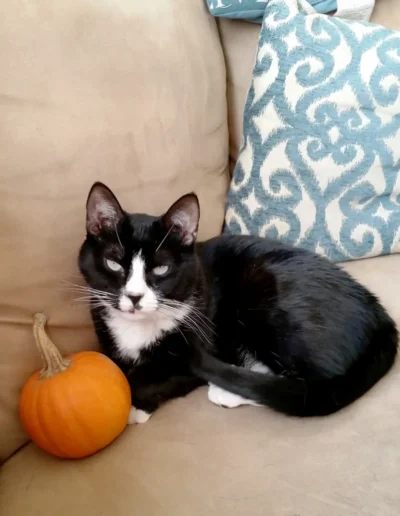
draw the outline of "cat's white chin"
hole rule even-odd
[[[120,313],[124,319],[130,321],[134,322],[138,322],[143,321],[151,317],[154,312],[154,311],[149,312],[149,311],[144,312],[146,311],[136,310],[135,312],[131,312],[119,310]]]

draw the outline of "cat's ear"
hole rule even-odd
[[[86,206],[87,212],[86,223],[87,233],[94,236],[98,236],[104,231],[114,231],[124,216],[123,211],[117,199],[110,189],[102,183],[96,182],[92,187],[89,193]]]
[[[163,217],[163,222],[168,231],[170,231],[179,237],[182,245],[187,246],[193,245],[197,236],[200,214],[200,208],[198,198],[193,192],[182,197],[174,203]]]

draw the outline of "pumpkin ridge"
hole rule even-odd
[[[57,442],[56,442],[50,437],[49,432],[47,428],[47,420],[44,416],[42,408],[45,407],[46,409],[46,402],[48,398],[48,389],[41,389],[39,385],[36,391],[36,403],[35,410],[37,423],[46,443],[50,443],[50,451],[60,457],[64,457],[65,455],[64,451],[60,447]],[[40,391],[40,404],[39,401],[39,389]],[[45,402],[42,401],[44,396]],[[45,447],[48,448],[48,446]]]
[[[79,430],[79,434],[82,446],[85,451],[92,448],[93,441],[97,441],[98,437],[94,433],[90,433],[88,426],[84,421],[83,418],[78,418],[78,414],[74,408],[71,412],[71,416],[74,422],[75,428]],[[70,407],[74,407],[73,399],[74,393],[70,391],[74,390],[74,384],[68,386],[66,390],[68,398],[68,402]],[[88,378],[86,376],[85,381],[87,382]],[[96,391],[95,387],[93,391]]]
[[[90,382],[87,383],[92,386],[92,389],[96,396],[99,400],[101,405],[105,406],[106,402],[104,402],[98,388],[96,388],[96,385],[101,384],[102,376],[98,373],[97,369],[93,369],[92,373],[90,376]],[[103,443],[110,440],[109,439],[105,440],[103,435],[99,437],[94,434],[90,434],[90,429],[88,423],[85,419],[78,421],[82,427],[87,431],[89,431],[88,435],[93,436],[93,441],[95,438],[97,442],[102,441],[100,450],[107,445]],[[118,400],[118,395],[121,391],[117,383],[118,382],[114,382],[108,386],[107,393],[107,397],[114,392],[115,394],[115,399]],[[119,429],[119,434],[124,429],[126,425]],[[108,419],[105,422],[106,426],[108,423]],[[103,411],[107,412],[107,408]]]

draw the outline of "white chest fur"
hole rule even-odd
[[[149,317],[134,321],[126,319],[120,311],[112,308],[108,308],[108,316],[106,322],[113,336],[121,358],[129,358],[136,361],[139,357],[140,351],[156,343],[166,334],[172,331],[188,314],[190,307],[183,309],[181,314],[174,318],[168,318],[158,313],[154,313]]]

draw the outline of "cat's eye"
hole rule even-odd
[[[165,275],[168,271],[169,270],[169,266],[165,265],[160,265],[162,266],[158,266],[153,269],[153,273],[157,276],[161,276]]]
[[[118,263],[112,260],[108,259],[106,259],[105,262],[107,266],[111,271],[116,272],[120,272],[123,270],[122,266]]]

